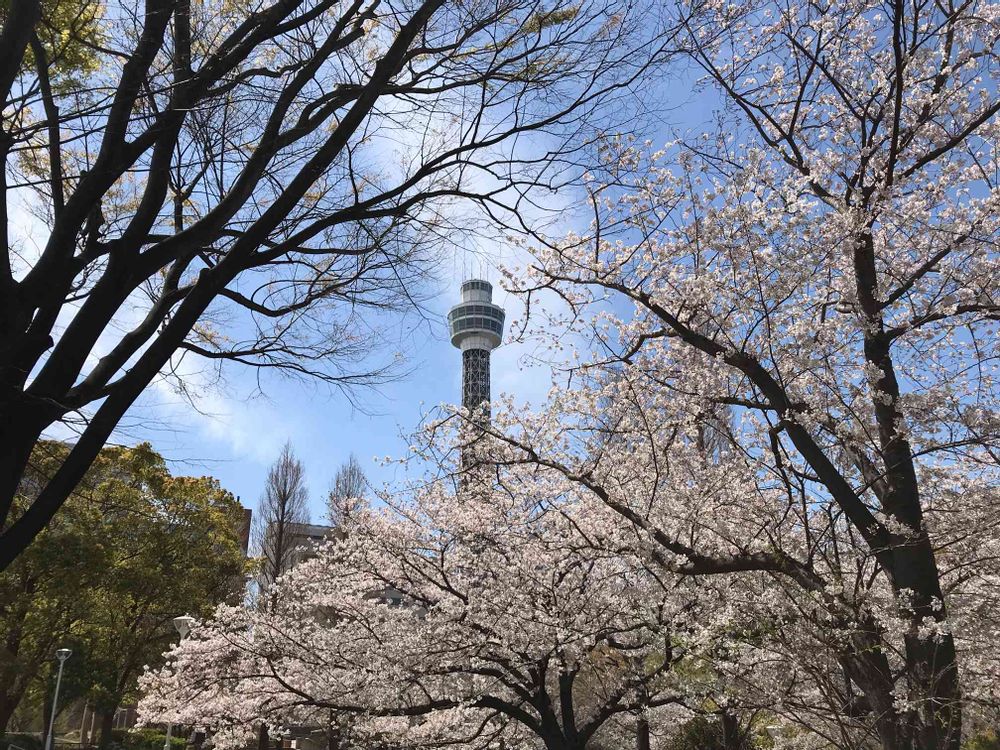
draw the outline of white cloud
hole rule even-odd
[[[195,431],[203,439],[221,447],[234,456],[251,460],[261,465],[268,465],[280,451],[283,444],[295,432],[295,424],[288,418],[289,412],[262,395],[251,397],[240,397],[219,380],[214,369],[204,367],[192,357],[176,357],[172,363],[175,373],[184,383],[184,393],[178,392],[174,378],[159,377],[153,382],[151,390],[156,397],[156,403],[145,403],[144,408],[150,408],[158,419],[169,422],[178,431]]]

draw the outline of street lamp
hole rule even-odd
[[[195,621],[193,617],[186,615],[173,618],[172,622],[181,639],[183,639],[190,631],[192,625]],[[163,750],[170,750],[170,746],[172,729],[172,724],[167,721],[166,735]]]
[[[72,653],[70,649],[63,648],[56,650],[56,656],[59,662],[59,667],[57,675],[57,679],[50,718],[49,730],[46,740],[46,750],[52,750],[53,741],[54,721],[57,713],[58,705],[58,699],[61,682],[61,678],[65,661],[69,658]]]
[[[173,619],[173,624],[182,639],[190,632],[191,627],[195,621],[193,617],[186,615],[180,616]]]

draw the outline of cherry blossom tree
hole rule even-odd
[[[591,176],[592,230],[535,250],[535,261],[509,282],[529,299],[555,289],[573,308],[564,325],[546,328],[590,337],[573,370],[573,388],[556,391],[543,413],[500,412],[490,430],[510,447],[495,460],[557,469],[570,487],[583,487],[626,519],[663,570],[694,578],[725,576],[734,582],[731,596],[755,623],[733,683],[776,688],[766,699],[777,712],[817,731],[826,746],[954,750],[977,717],[997,710],[997,617],[990,605],[997,580],[1000,416],[997,383],[1000,300],[997,80],[998,7],[989,3],[708,1],[698,22],[686,24],[689,58],[704,74],[702,85],[726,102],[718,131],[679,140],[660,152],[627,139],[608,139],[605,168]]]
[[[296,567],[276,584],[283,588],[274,612],[224,607],[173,651],[167,668],[145,677],[144,718],[208,726],[219,746],[242,746],[259,722],[278,728],[292,724],[337,725],[354,743],[414,747],[438,746],[575,749],[634,745],[637,726],[664,723],[663,712],[685,714],[684,701],[699,702],[697,690],[682,690],[673,668],[700,650],[701,615],[694,597],[678,591],[676,578],[636,574],[643,569],[621,554],[580,553],[582,538],[570,519],[573,496],[546,496],[562,486],[556,474],[553,484],[528,478],[522,485],[531,495],[479,485],[453,493],[446,478],[426,485],[412,501],[384,511],[364,511],[348,526],[346,539],[329,544],[318,557]]]

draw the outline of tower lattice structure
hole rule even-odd
[[[462,351],[463,367],[463,385],[462,404],[472,412],[491,398],[490,373],[490,352],[501,344],[505,314],[503,309],[492,302],[492,285],[485,280],[473,279],[464,282],[461,287],[462,302],[451,309],[448,316],[452,344]]]

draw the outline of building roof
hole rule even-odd
[[[318,541],[338,538],[343,534],[337,527],[319,524],[289,523],[287,526],[287,531],[297,537],[304,537]]]

